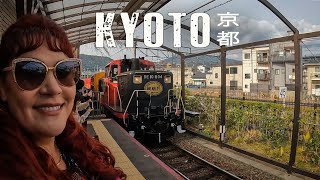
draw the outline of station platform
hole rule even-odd
[[[148,150],[135,139],[131,136],[112,119],[100,119],[94,120],[92,119],[88,121],[87,129],[89,134],[93,136],[97,135],[100,142],[108,147],[114,156],[116,162],[114,167],[120,167],[124,172],[127,176],[127,180],[142,180],[146,179],[151,180],[155,179],[159,180],[163,180],[184,179],[178,174],[173,170],[156,157]]]

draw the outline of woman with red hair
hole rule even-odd
[[[79,59],[74,58],[72,48],[63,29],[52,21],[43,16],[35,15],[26,15],[9,27],[2,37],[0,47],[0,145],[0,179],[108,179],[125,179],[126,175],[119,169],[114,168],[115,160],[108,148],[89,136],[80,124],[76,122],[72,115],[72,109],[76,91],[75,84],[80,79],[81,63]]]

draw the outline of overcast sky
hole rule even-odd
[[[265,7],[257,0],[215,0],[215,1],[196,11],[197,12],[204,12],[208,13],[211,19],[211,36],[217,40],[217,34],[223,30],[229,32],[234,31],[239,32],[239,38],[240,44],[273,38],[287,35],[288,28],[269,10]],[[320,31],[320,0],[268,0],[302,33]],[[133,52],[132,48],[123,48],[124,41],[120,43],[116,48],[96,48],[94,43],[87,44],[80,47],[81,54],[105,55],[115,59],[122,58],[126,54],[129,58],[133,56]],[[173,19],[166,14],[173,12],[183,12],[187,13],[202,5],[212,1],[213,0],[172,0],[159,11],[166,19]],[[218,14],[227,12],[239,14],[237,21],[239,27],[231,26],[228,28],[217,27],[220,21]],[[301,47],[305,49],[304,55],[313,54],[320,54],[320,37],[312,40],[304,40]],[[136,56],[149,56],[148,59],[157,60],[172,55],[167,52],[154,51],[139,49]],[[165,27],[164,36],[164,45],[173,48],[173,35],[172,26]],[[192,47],[190,44],[190,33],[182,29],[182,46],[187,47]],[[206,48],[191,48],[192,53],[219,48],[215,45],[211,44]],[[230,58],[241,60],[241,50],[228,53]],[[135,36],[142,39],[143,35],[143,22],[135,31]],[[190,25],[190,15],[183,18],[183,24]],[[190,51],[190,48],[176,48],[176,50],[185,51]],[[138,43],[137,47],[145,47],[143,43]],[[150,56],[160,56],[159,58]],[[108,53],[104,50],[107,49]]]

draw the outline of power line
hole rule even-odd
[[[315,60],[319,63],[320,61],[319,60],[313,53],[305,44],[301,39],[301,42],[307,50],[311,53]]]

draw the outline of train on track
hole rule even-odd
[[[150,137],[156,137],[160,142],[173,135],[176,129],[180,133],[184,132],[181,127],[184,119],[184,107],[181,96],[181,88],[173,88],[173,74],[168,71],[156,70],[154,63],[143,58],[125,59],[113,60],[105,66],[104,77],[101,78],[101,73],[95,75],[91,78],[92,88],[100,90],[100,104],[107,117],[111,117],[137,138]]]

